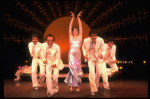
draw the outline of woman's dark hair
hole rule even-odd
[[[47,39],[47,37],[53,37],[53,41],[55,41],[55,37],[51,34],[48,34],[46,37],[46,41]]]
[[[72,33],[74,29],[75,28],[77,28],[79,32],[79,28],[76,26],[75,26],[73,27],[72,28]]]
[[[92,34],[97,34],[98,36],[98,32],[94,29],[93,29],[89,31],[89,36],[91,37]]]

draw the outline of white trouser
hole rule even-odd
[[[96,86],[99,87],[99,81],[102,74],[102,79],[103,79],[103,86],[104,86],[104,88],[108,88],[109,87],[109,84],[108,84],[108,75],[107,75],[107,71],[106,71],[106,63],[105,62],[102,62],[101,64],[99,64],[101,66],[101,68],[98,68],[101,69],[101,70],[99,70],[98,69],[96,70],[95,81],[96,82]],[[100,73],[99,71],[101,71]],[[102,70],[102,71],[101,70]]]
[[[43,69],[45,68],[41,68],[45,66],[41,66],[43,65],[41,59],[32,59],[32,81],[33,87],[34,87],[38,86],[37,75],[37,68],[39,64],[40,68],[40,72],[45,70]],[[44,73],[46,72],[42,72],[43,74],[42,75],[46,74]]]
[[[58,88],[59,90],[58,86],[58,82],[59,70],[58,68],[52,68],[51,65],[52,64],[47,64],[46,67],[46,75],[47,73],[46,77],[47,89],[47,95],[48,93],[52,95],[55,93],[53,92],[58,92]],[[53,69],[53,74],[52,76],[52,71]]]
[[[107,69],[108,74],[112,74],[118,71],[118,68],[116,63],[111,62],[107,60],[103,61],[108,64],[111,68],[109,69]]]
[[[40,65],[40,77],[38,81],[38,83],[39,83],[43,82],[44,84],[45,74],[45,67],[46,69],[45,64],[42,63],[42,65]]]
[[[101,74],[102,70],[101,67],[102,69],[101,63],[95,62],[94,60],[90,59],[88,59],[89,75],[90,86],[91,92],[97,92],[98,90],[96,84],[95,80],[96,82],[95,77],[95,67],[96,65],[96,70],[98,74]]]

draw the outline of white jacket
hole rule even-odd
[[[103,56],[103,58],[105,54],[104,49],[105,51],[104,47],[105,48],[104,44],[104,40],[100,37],[97,37],[96,42],[95,49],[95,53],[96,59],[100,62],[104,61],[102,60],[104,59],[99,59],[98,57],[101,53]],[[90,47],[91,39],[90,37],[86,38],[85,37],[82,47],[83,54],[84,56],[89,55],[89,51]]]
[[[35,44],[35,56],[32,57],[37,58],[37,54],[41,47],[41,43],[40,42],[37,42],[36,46]],[[30,42],[28,45],[29,51],[31,56],[32,52],[32,49],[34,44],[32,43],[34,42]]]
[[[111,49],[110,48],[109,56],[107,60],[112,61],[116,60],[116,55],[115,57],[116,53],[116,45],[113,45]],[[105,54],[109,52],[107,52],[108,50],[107,49],[109,48],[107,44],[105,44]]]
[[[61,71],[64,67],[64,65],[61,59],[61,53],[59,45],[58,45],[55,43],[53,43],[51,52],[52,56],[53,64],[56,64],[56,68],[59,68]],[[43,61],[47,59],[46,50],[48,45],[46,44],[48,43],[43,43],[41,46],[41,56]]]

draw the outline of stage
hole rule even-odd
[[[98,92],[94,95],[96,96],[91,96],[90,91],[90,87],[89,83],[82,83],[80,87],[80,92],[77,92],[74,90],[71,92],[68,85],[64,83],[59,83],[59,89],[58,93],[52,96],[52,98],[148,98],[148,81],[146,80],[116,80],[112,81],[109,81],[110,89],[111,90],[104,90],[102,82],[100,80],[100,85],[98,89]],[[4,80],[4,98],[48,98],[47,95],[47,90],[45,82],[44,85],[37,90],[35,90],[32,86],[32,82],[30,81],[24,81],[22,80],[18,82],[13,81],[13,79],[8,79]]]

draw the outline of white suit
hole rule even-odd
[[[100,73],[104,73],[107,74],[105,73],[107,72],[102,72],[102,68],[104,71],[106,71],[106,67],[102,67],[104,66],[103,63],[103,59],[98,58],[99,55],[102,54],[104,58],[104,42],[102,38],[98,37],[97,36],[96,43],[94,49],[94,53],[92,53],[96,55],[93,55],[96,57],[94,58],[93,58],[89,55],[91,55],[91,50],[90,52],[91,48],[91,43],[92,41],[90,37],[89,37],[85,39],[84,40],[82,48],[84,56],[88,55],[89,58],[88,59],[89,72],[89,76],[90,86],[91,92],[96,92],[98,91],[96,83],[98,82],[99,85],[99,81],[97,81],[97,77],[99,79],[98,77],[100,77],[98,76],[102,74]],[[107,77],[103,77],[103,81],[107,80],[108,79],[104,79]],[[95,65],[96,67],[96,76],[95,73]]]
[[[104,53],[105,51],[104,59],[107,59],[103,61],[105,62],[102,63],[103,67],[102,65],[103,69],[102,67],[102,75],[104,88],[108,89],[107,88],[109,87],[108,80],[108,75],[113,73],[114,72],[118,71],[118,69],[116,63],[112,62],[115,60],[116,60],[115,53],[116,55],[116,46],[114,45],[113,44],[112,48],[108,48],[110,47],[106,44],[104,44],[104,50],[105,48]],[[101,75],[97,75],[96,80],[96,84],[98,88],[99,86],[99,80]],[[112,69],[108,69],[108,67],[106,70],[106,62],[111,68]]]
[[[47,60],[47,64],[45,64],[46,66],[46,75],[47,91],[47,95],[48,93],[52,95],[53,95],[53,93],[58,91],[58,82],[59,70],[62,70],[64,67],[63,63],[61,59],[61,53],[59,45],[58,45],[55,43],[54,42],[51,48],[48,48],[48,44],[47,43],[43,43],[41,46],[41,56],[43,61],[46,60]],[[52,68],[51,66],[52,64],[56,64],[56,68]],[[52,74],[52,69],[53,71],[53,77]]]
[[[35,46],[33,43],[34,42],[30,42],[28,45],[29,51],[31,56],[33,51],[34,52],[32,60],[32,65],[31,63],[32,69],[32,79],[33,87],[37,87],[38,86],[37,75],[37,67],[39,64],[40,68],[40,72],[44,70],[42,70],[43,68],[42,60],[36,56],[38,55],[36,54],[40,53],[41,43],[38,42]]]
[[[117,71],[118,71],[117,64],[112,61],[116,60],[116,55],[115,57],[116,53],[116,45],[113,45],[112,48],[108,48],[110,47],[106,44],[105,45],[105,56],[106,60],[104,60],[106,66],[106,63],[112,68],[107,70],[109,75],[110,74],[111,74]]]

